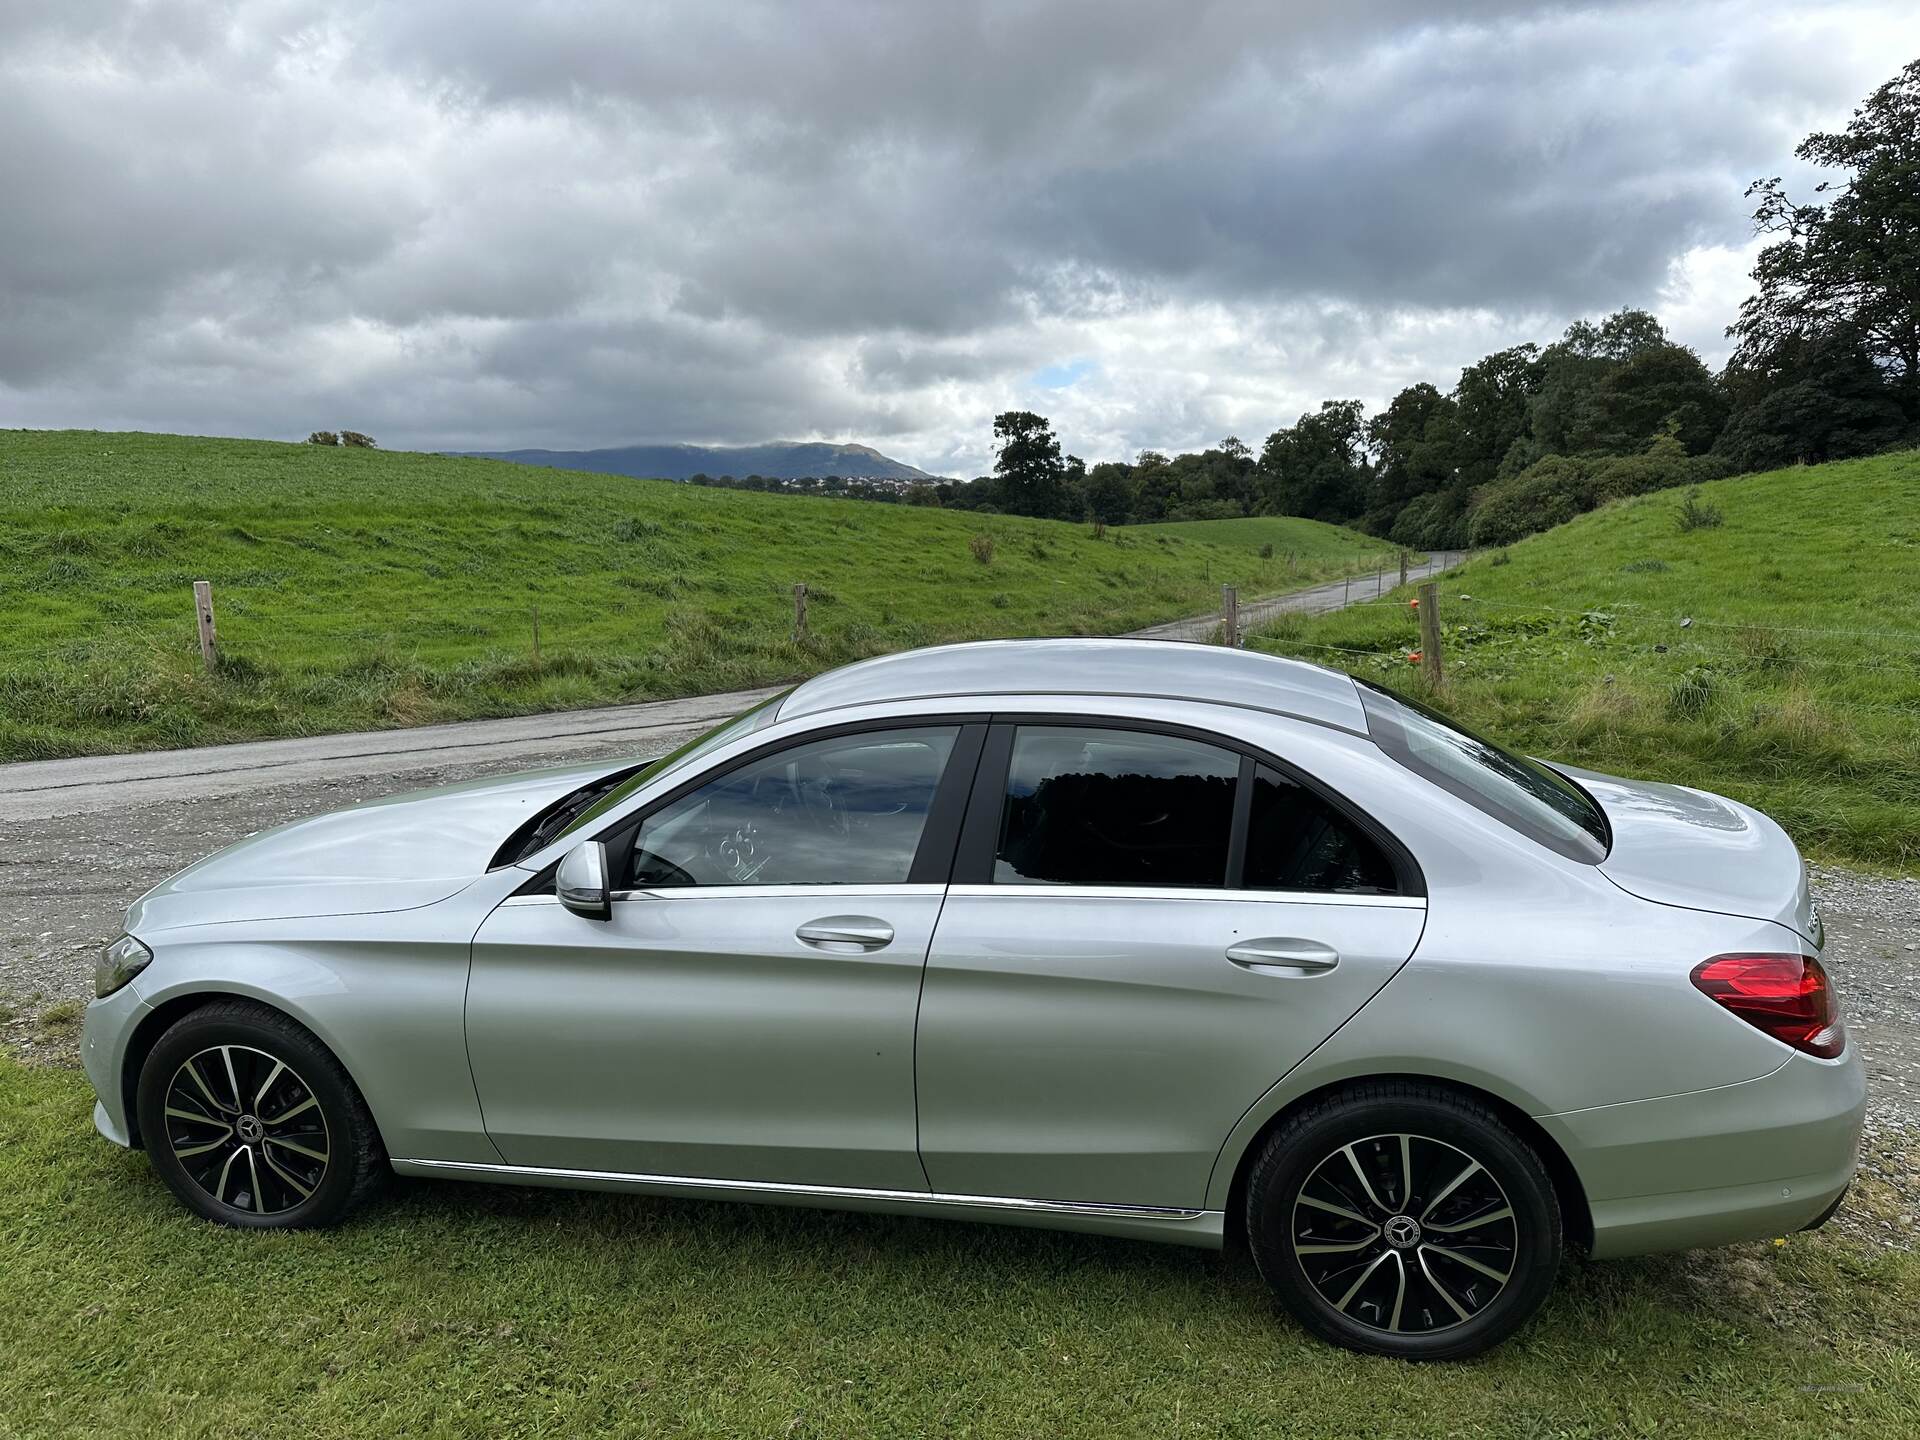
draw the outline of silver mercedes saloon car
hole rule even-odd
[[[1243,1241],[1298,1322],[1336,1344],[1408,1358],[1463,1358],[1498,1342],[1538,1310],[1567,1251],[1605,1257],[1717,1244],[1818,1226],[1837,1209],[1854,1170],[1865,1083],[1820,959],[1821,929],[1795,845],[1760,812],[1695,790],[1568,770],[1507,753],[1420,705],[1326,669],[1227,648],[1077,639],[956,645],[872,659],[808,681],[652,764],[598,762],[399,796],[257,834],[172,877],[139,900],[102,960],[83,1042],[103,1136],[145,1150],[164,1183],[198,1215],[243,1228],[338,1222],[388,1174],[856,1209],[1050,1227],[1208,1247]]]

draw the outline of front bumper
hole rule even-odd
[[[1584,1187],[1594,1222],[1593,1254],[1600,1258],[1702,1247],[1791,1234],[1821,1217],[1843,1195],[1855,1171],[1865,1104],[1865,1076],[1857,1051],[1850,1047],[1838,1061],[1821,1061],[1796,1053],[1780,1068],[1761,1078],[1709,1090],[1539,1117],[1539,1122],[1570,1159]]]
[[[123,1083],[128,1046],[140,1022],[151,1010],[130,983],[106,998],[93,1001],[86,1009],[81,1048],[83,1064],[97,1097],[93,1120],[98,1133],[119,1146],[130,1147],[133,1143],[133,1127],[127,1109]]]

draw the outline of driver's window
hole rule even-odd
[[[957,725],[855,733],[798,745],[739,767],[657,811],[642,823],[634,843],[630,885],[637,889],[738,885],[862,885],[906,883],[941,776],[959,733]]]

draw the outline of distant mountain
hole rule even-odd
[[[684,481],[697,474],[743,478],[752,474],[783,479],[841,477],[931,482],[939,478],[888,457],[866,445],[817,442],[777,442],[759,446],[707,447],[684,444],[644,445],[580,451],[530,449],[499,452],[453,452],[470,456],[597,473]]]

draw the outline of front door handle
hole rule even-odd
[[[1257,973],[1317,973],[1330,970],[1338,964],[1339,956],[1336,950],[1318,942],[1293,938],[1263,938],[1228,947],[1226,957],[1232,962]]]
[[[866,916],[845,915],[825,917],[799,926],[795,933],[799,940],[816,948],[869,951],[883,948],[893,941],[895,933],[893,927],[882,920]]]

